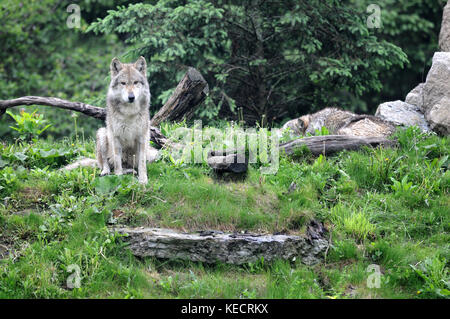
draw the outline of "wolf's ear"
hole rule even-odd
[[[141,55],[135,63],[134,62],[134,67],[141,73],[145,76],[146,76],[146,71],[147,67],[145,58],[142,56]]]
[[[111,62],[110,66],[111,76],[115,76],[119,73],[123,66],[123,65],[116,56]]]

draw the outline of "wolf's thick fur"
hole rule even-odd
[[[304,135],[308,133],[314,135],[316,129],[320,131],[322,127],[326,127],[331,134],[343,135],[366,136],[388,136],[392,134],[395,129],[393,125],[381,119],[374,116],[364,115],[360,115],[347,111],[336,108],[327,108],[312,114],[308,114],[296,119],[289,121],[283,125],[282,130],[290,128],[293,133],[299,135]]]
[[[107,106],[106,127],[97,130],[97,159],[102,175],[109,174],[113,165],[115,175],[121,175],[126,170],[132,170],[137,167],[139,182],[144,184],[148,182],[146,163],[152,157],[149,144],[150,140],[149,130],[150,124],[149,112],[150,96],[149,85],[146,76],[146,62],[144,57],[140,57],[135,63],[129,64],[121,63],[117,58],[113,59],[110,66],[111,80],[107,96]]]

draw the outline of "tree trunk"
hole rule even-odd
[[[179,83],[174,92],[164,105],[153,117],[150,125],[157,126],[165,120],[176,121],[180,121],[184,119],[189,119],[191,118],[196,106],[200,104],[206,97],[209,91],[209,88],[207,83],[199,72],[193,68],[189,68],[188,71]]]

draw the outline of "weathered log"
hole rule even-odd
[[[326,136],[315,136],[298,139],[284,143],[280,145],[280,151],[284,150],[287,155],[291,155],[294,154],[295,150],[300,148],[306,146],[312,154],[317,156],[321,154],[328,155],[344,150],[357,150],[364,146],[375,147],[382,145],[390,146],[396,143],[394,141],[381,137],[365,137],[355,136],[333,135],[328,135]]]
[[[266,261],[271,261],[275,259],[282,259],[289,260],[298,259],[309,266],[320,262],[323,253],[329,244],[324,235],[324,228],[315,228],[312,223],[308,228],[307,234],[298,236],[282,235],[233,234],[216,231],[207,231],[192,233],[183,233],[168,229],[154,228],[123,228],[117,229],[118,233],[123,234],[123,239],[128,243],[128,247],[135,256],[142,257],[154,257],[168,259],[178,259],[211,263],[220,262],[239,265],[247,263],[258,262],[262,258]],[[311,227],[315,229],[314,233],[310,231]]]
[[[209,88],[207,83],[199,72],[193,68],[189,68],[187,72],[176,88],[172,95],[164,105],[153,117],[150,125],[157,126],[162,122],[166,120],[175,121],[180,121],[184,119],[189,119],[191,118],[196,106],[200,104],[206,97],[209,91]]]
[[[328,155],[344,150],[357,150],[364,146],[373,147],[382,146],[392,146],[397,142],[381,137],[334,135],[326,136],[315,136],[298,139],[293,140],[279,145],[279,149],[287,155],[294,155],[296,150],[305,147],[314,155],[317,156],[321,154]],[[216,172],[224,172],[241,173],[246,171],[248,167],[248,158],[243,150],[233,150],[224,151],[212,151],[208,152],[207,164]]]

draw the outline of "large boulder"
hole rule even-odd
[[[417,85],[412,91],[407,94],[405,101],[407,103],[416,106],[423,112],[424,112],[423,106],[424,102],[423,91],[424,83],[420,83],[422,84]]]
[[[438,133],[445,134],[450,131],[450,127],[448,123],[448,118],[450,111],[450,103],[448,103],[450,96],[450,52],[436,52],[433,57],[433,61],[432,66],[427,76],[426,82],[423,87],[423,93],[424,99],[423,110],[426,118],[430,123],[432,129]]]
[[[450,50],[450,2],[449,0],[444,8],[442,21],[440,33],[439,38],[439,47],[441,51],[449,52]]]
[[[437,133],[443,135],[450,135],[450,97],[443,97],[440,101],[429,109],[427,113],[427,119],[431,129]]]
[[[378,117],[382,119],[390,122],[398,126],[418,126],[422,131],[426,132],[430,130],[429,126],[423,114],[420,109],[416,106],[399,100],[391,102],[386,102],[379,105],[375,114]]]

